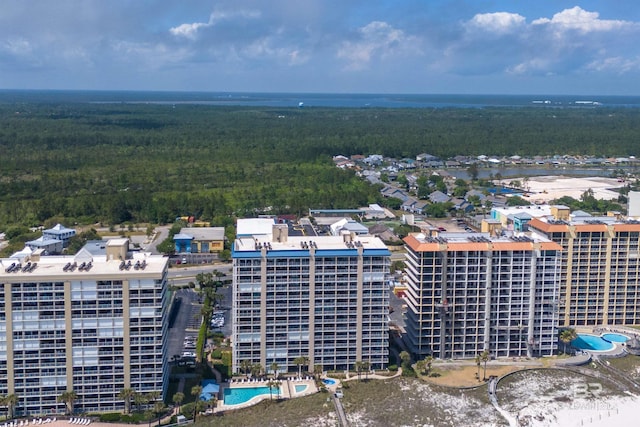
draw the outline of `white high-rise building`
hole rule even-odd
[[[376,237],[346,233],[341,236],[290,236],[286,225],[263,219],[240,219],[238,223],[238,236],[233,245],[233,372],[243,372],[243,366],[259,364],[267,372],[275,362],[280,372],[297,372],[296,358],[306,358],[306,367],[311,371],[319,364],[323,370],[337,370],[352,369],[357,361],[368,362],[372,369],[385,368],[388,363],[388,287],[385,281],[389,272],[390,253],[381,240]]]
[[[0,395],[17,395],[16,415],[64,414],[66,406],[57,399],[64,391],[75,391],[77,398],[74,404],[75,412],[84,413],[122,411],[125,403],[118,396],[121,390],[129,388],[141,393],[160,392],[164,396],[168,382],[168,370],[166,350],[167,326],[167,257],[140,253],[130,254],[128,239],[116,239],[106,242],[89,244],[74,256],[41,256],[36,252],[25,251],[0,261]]]
[[[560,257],[561,246],[541,237],[535,240],[523,235],[508,237],[490,237],[489,233],[443,233],[437,237],[423,234],[411,235],[405,238],[407,251],[406,272],[408,283],[405,299],[407,304],[406,321],[406,341],[412,353],[420,358],[430,355],[440,358],[473,358],[486,349],[493,357],[514,356],[537,356],[552,355],[557,346]]]

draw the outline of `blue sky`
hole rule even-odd
[[[59,89],[284,92],[379,93],[548,94],[640,95],[640,8],[637,0],[566,1],[562,0],[242,0],[3,0],[0,9],[0,89]]]

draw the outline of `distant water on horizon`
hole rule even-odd
[[[310,108],[314,107],[331,108],[463,108],[509,107],[570,108],[600,108],[607,107],[640,108],[640,96],[618,96],[538,95],[473,95],[451,94],[341,94],[299,93],[252,93],[230,92],[174,92],[152,91],[89,91],[57,90],[0,90],[0,103],[17,103],[21,102],[42,103],[113,103],[136,104],[160,104],[177,105],[181,104],[221,106],[252,106],[289,108],[294,107]]]

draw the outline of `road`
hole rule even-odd
[[[140,246],[145,250],[153,254],[157,254],[161,253],[157,249],[157,245],[161,243],[168,237],[171,226],[159,226],[155,228],[155,238],[150,243],[146,244],[144,243]]]

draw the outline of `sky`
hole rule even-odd
[[[635,0],[196,0],[2,0],[0,7],[0,89],[142,90],[165,91],[340,93],[640,95],[640,4]]]

